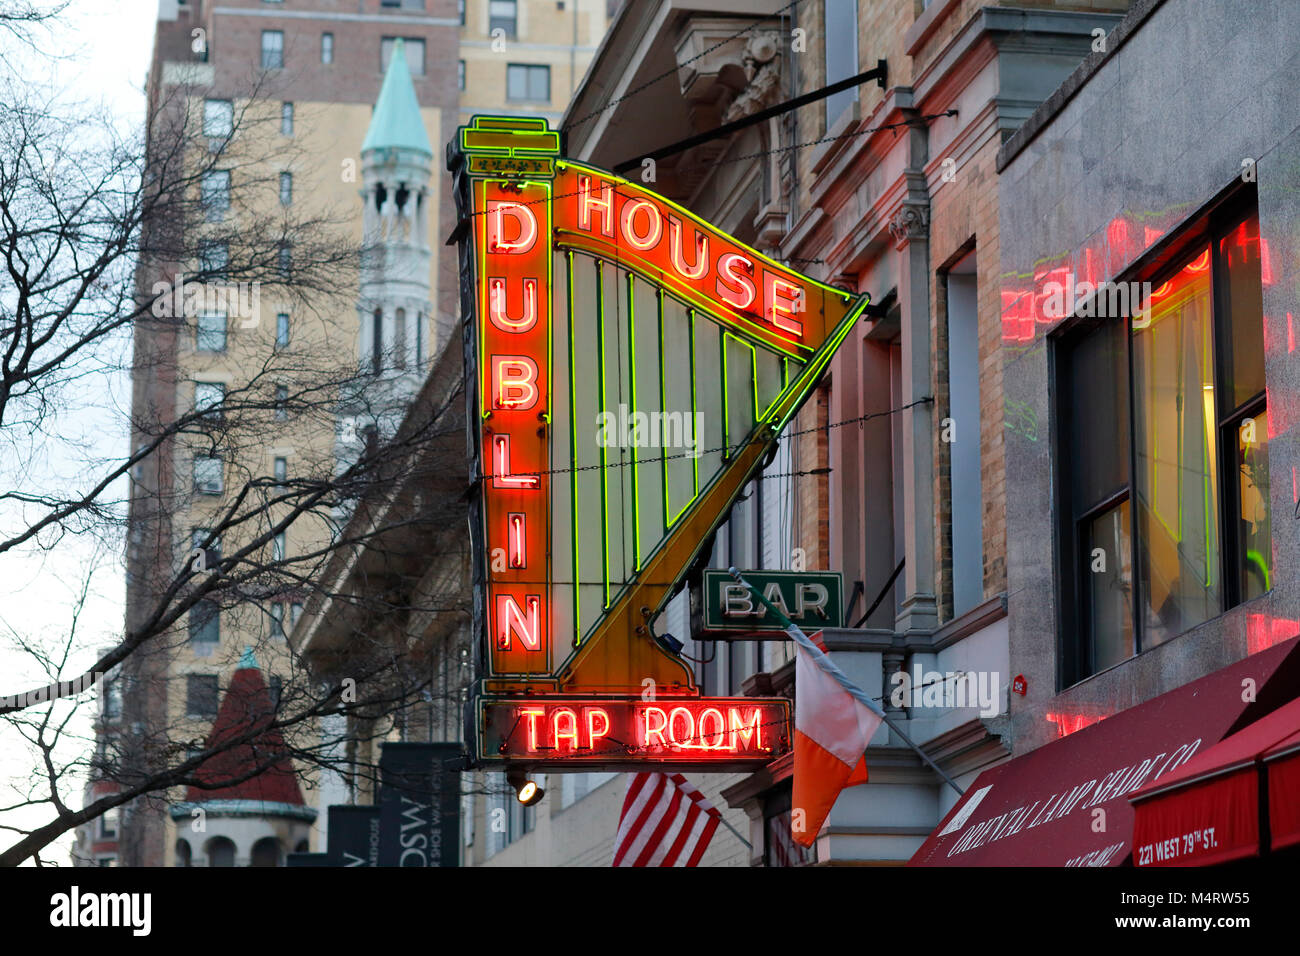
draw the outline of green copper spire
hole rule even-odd
[[[251,647],[246,645],[240,660],[238,669],[258,669],[258,665]]]
[[[422,153],[432,158],[433,151],[423,123],[418,102],[406,59],[402,39],[398,38],[394,43],[388,68],[362,148],[362,153],[372,149],[400,148]]]

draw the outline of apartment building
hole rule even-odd
[[[358,249],[388,229],[385,183],[424,176],[414,236],[404,237],[400,252],[363,268],[349,287],[312,294],[267,280],[257,288],[258,316],[203,311],[184,322],[137,325],[133,412],[142,423],[203,407],[219,422],[221,402],[277,367],[276,409],[264,439],[221,457],[197,442],[170,440],[133,475],[128,562],[127,627],[146,618],[178,567],[200,550],[211,561],[240,545],[204,534],[241,486],[261,478],[282,481],[343,466],[365,443],[363,411],[395,425],[451,335],[457,303],[455,256],[442,243],[455,227],[448,186],[434,158],[460,121],[461,100],[473,88],[472,110],[560,111],[606,22],[605,2],[570,0],[566,11],[548,2],[453,2],[449,0],[230,0],[161,0],[147,94],[155,123],[189,121],[230,157],[229,167],[205,174],[199,259],[189,262],[143,261],[135,281],[143,294],[230,255],[222,240],[277,211],[328,223],[333,235]],[[125,754],[203,741],[250,647],[273,698],[292,661],[286,643],[307,598],[306,589],[286,587],[282,592],[199,606],[177,625],[172,639],[135,654],[120,676],[121,707],[106,707],[97,732],[100,752],[89,793],[111,791]],[[186,796],[180,792],[131,802],[111,828],[90,824],[79,838],[98,862],[162,866],[177,861],[179,819],[167,809]],[[294,412],[292,370],[322,358],[362,371],[382,370],[335,408],[314,401],[311,415]],[[311,551],[329,541],[329,522],[308,517],[271,541],[267,561]],[[209,858],[203,845],[223,835],[212,831],[206,840],[189,839],[184,859],[195,865],[243,865],[251,859],[247,846]],[[354,798],[340,781],[327,775],[319,782],[320,807]],[[396,50],[406,66],[391,98],[384,93]],[[417,107],[414,121],[388,99],[403,99],[409,87]],[[283,249],[269,280],[287,272],[294,252]],[[278,859],[301,848],[296,838],[277,847]],[[322,812],[311,842],[324,841]],[[467,84],[465,60],[475,61]]]

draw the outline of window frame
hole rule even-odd
[[[1237,516],[1241,508],[1239,484],[1234,468],[1238,430],[1245,419],[1267,412],[1267,388],[1229,408],[1226,340],[1232,335],[1227,268],[1221,253],[1221,242],[1258,213],[1257,190],[1232,188],[1183,223],[1116,278],[1114,283],[1149,282],[1154,290],[1175,277],[1207,246],[1210,254],[1210,342],[1214,384],[1215,460],[1212,465],[1218,486],[1217,523],[1220,600],[1217,613],[1157,643],[1146,642],[1141,564],[1145,542],[1139,534],[1137,405],[1132,315],[1124,316],[1124,383],[1127,405],[1127,478],[1121,487],[1076,513],[1069,481],[1074,450],[1069,447],[1069,411],[1064,407],[1073,358],[1083,340],[1112,318],[1082,318],[1072,315],[1049,334],[1051,356],[1054,492],[1059,502],[1054,522],[1057,539],[1054,557],[1058,566],[1058,692],[1122,664],[1223,615],[1245,603]],[[1097,668],[1095,661],[1095,639],[1086,595],[1090,563],[1083,551],[1087,542],[1081,528],[1127,502],[1130,557],[1129,608],[1134,653],[1124,660]]]
[[[199,673],[187,673],[185,714],[188,719],[201,720],[214,720],[220,708],[220,687],[219,676],[215,674]],[[199,712],[194,706],[195,698],[199,695],[195,692],[199,687],[200,679],[204,682],[202,690],[206,693],[210,687],[212,694],[211,713]]]
[[[521,103],[549,104],[553,93],[551,80],[550,65],[546,64],[507,62],[506,93],[507,101]],[[534,71],[542,73],[546,79],[546,94],[545,98],[532,97],[531,92],[531,81]],[[512,95],[511,90],[511,71],[517,69],[525,71],[524,76],[525,95],[521,97]]]
[[[262,70],[284,69],[284,39],[285,35],[283,30],[262,30],[260,44],[260,61]],[[278,37],[278,45],[268,46],[268,40]],[[268,62],[268,58],[272,61],[278,60],[278,62]]]
[[[224,459],[216,455],[205,455],[195,454],[193,460],[193,482],[194,492],[201,495],[218,497],[224,494]],[[219,476],[217,482],[217,490],[207,490],[208,483],[200,484],[199,473],[199,461],[208,462],[217,462],[219,466]]]

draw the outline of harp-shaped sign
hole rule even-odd
[[[655,622],[747,482],[760,470],[782,428],[809,393],[868,302],[798,274],[737,241],[663,197],[608,172],[560,158],[559,135],[540,119],[476,117],[447,148],[457,196],[471,454],[476,635],[481,645],[479,686],[472,717],[477,759],[565,769],[762,764],[790,747],[789,704],[784,700],[701,698],[690,667],[656,636]]]

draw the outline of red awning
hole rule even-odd
[[[1122,864],[1132,852],[1134,815],[1128,796],[1145,785],[1165,780],[1207,748],[1297,696],[1300,686],[1300,638],[1294,638],[1135,707],[1128,708],[981,774],[912,858],[908,865],[1037,866],[1107,866]],[[1252,702],[1242,701],[1243,680],[1253,680],[1257,698]],[[1052,716],[1061,728],[1080,723],[1069,714]]]
[[[1270,829],[1271,833],[1271,849],[1276,850],[1300,844],[1300,729],[1266,751],[1263,757],[1268,780]]]
[[[1268,773],[1276,772],[1279,782],[1277,790],[1283,846],[1300,839],[1294,830],[1287,830],[1285,816],[1293,815],[1288,805],[1300,793],[1287,771],[1300,764],[1289,755],[1286,742],[1300,740],[1300,699],[1288,703],[1205,751],[1167,777],[1135,792],[1130,798],[1135,808],[1134,843],[1137,866],[1185,866],[1210,865],[1260,855],[1260,785],[1266,754],[1278,751]],[[1270,778],[1270,807],[1274,787]]]

